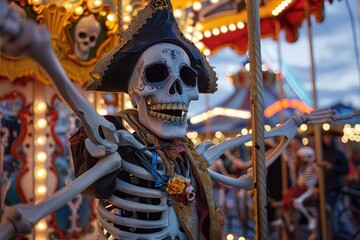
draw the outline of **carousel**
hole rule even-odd
[[[74,181],[75,177],[68,140],[82,124],[79,113],[74,111],[59,93],[49,75],[40,64],[28,57],[12,57],[2,52],[0,62],[0,124],[1,134],[0,157],[1,194],[0,207],[2,214],[6,208],[20,204],[32,206],[38,204],[40,213],[42,203],[53,196]],[[89,0],[40,1],[36,0],[13,0],[8,2],[9,8],[16,12],[21,20],[30,20],[41,26],[46,26],[50,35],[51,46],[61,66],[79,94],[88,100],[99,115],[116,115],[120,110],[132,108],[128,94],[85,91],[85,85],[90,80],[89,74],[102,56],[123,40],[118,36],[128,28],[133,18],[144,8],[148,1],[132,0],[115,1]],[[257,25],[252,25],[251,10],[247,9],[244,1],[188,1],[172,0],[173,12],[178,25],[188,39],[192,40],[205,56],[210,57],[223,47],[230,47],[240,54],[244,54],[249,48],[255,56],[258,50],[252,44],[261,38],[270,37],[277,40],[280,31],[285,31],[287,41],[292,42],[297,40],[299,26],[312,15],[320,22],[324,17],[324,1],[288,0],[264,0],[254,6],[255,18],[259,20],[258,36],[252,36],[248,29],[255,29]],[[32,233],[15,235],[15,239],[97,239],[99,224],[96,219],[98,212],[95,199],[81,193],[61,204],[58,209],[35,221]],[[263,208],[265,191],[263,187],[255,190],[255,230],[257,239],[263,239],[267,234]],[[260,133],[264,131],[264,124],[252,121],[253,134],[259,141],[264,140]],[[265,166],[263,153],[253,151],[254,165]],[[263,107],[251,104],[252,117],[256,116],[257,112],[263,112]],[[251,86],[253,92],[258,92],[257,98],[262,99],[261,87]],[[262,74],[250,73],[250,78],[259,80],[261,86]],[[262,167],[258,167],[254,173],[260,179]],[[249,62],[255,66],[260,64],[251,58]],[[0,222],[6,218],[1,214]],[[280,102],[284,98],[280,93]],[[5,14],[0,11],[0,18]],[[285,108],[282,102],[280,109]]]

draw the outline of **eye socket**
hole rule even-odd
[[[87,36],[88,35],[84,32],[80,32],[79,35],[80,38],[86,38]]]
[[[187,85],[193,87],[195,87],[197,83],[197,73],[193,69],[188,66],[185,66],[181,68],[180,73],[181,80]]]
[[[169,76],[169,72],[167,67],[166,65],[162,63],[157,63],[159,64],[154,64],[150,66],[145,69],[145,76],[148,82],[155,83],[160,82],[164,80]]]
[[[90,42],[94,42],[96,40],[96,36],[90,36],[89,40]]]

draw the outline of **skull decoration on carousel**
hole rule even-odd
[[[302,147],[296,152],[296,156],[302,161],[305,163],[311,163],[315,162],[315,152],[313,148],[311,147]]]
[[[78,59],[82,60],[84,61],[88,59],[90,52],[95,45],[101,31],[101,27],[99,22],[98,22],[93,14],[89,15],[81,18],[77,24],[76,23],[75,32],[75,37],[74,35],[75,40],[74,53]]]
[[[129,88],[129,93],[133,106],[137,107],[139,114],[139,121],[146,127],[158,136],[165,139],[180,138],[185,136],[186,130],[186,124],[188,108],[191,101],[199,99],[199,93],[197,85],[197,73],[190,65],[190,61],[185,51],[181,48],[173,44],[166,43],[162,43],[153,46],[146,50],[141,56],[131,78],[132,79]]]

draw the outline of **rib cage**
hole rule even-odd
[[[133,240],[138,239],[186,239],[186,236],[178,222],[174,208],[167,205],[168,197],[159,189],[154,188],[154,178],[146,169],[142,167],[129,162],[124,159],[122,161],[122,168],[116,180],[116,189],[113,195],[105,200],[100,200],[98,204],[99,237],[101,239],[129,239]],[[160,160],[156,169],[162,174],[164,174],[164,166]]]

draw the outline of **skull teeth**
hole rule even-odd
[[[169,103],[165,104],[158,103],[154,104],[149,105],[149,112],[150,116],[163,120],[174,122],[182,122],[186,119],[187,107],[185,104],[181,103]]]
[[[156,104],[151,104],[150,109],[151,111],[168,110],[180,110],[186,112],[188,111],[186,105],[181,103],[166,103],[160,104],[162,103],[158,103]]]

